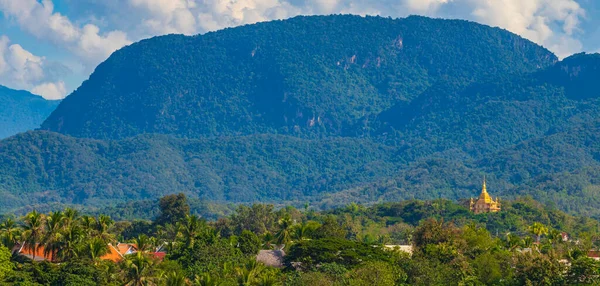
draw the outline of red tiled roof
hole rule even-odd
[[[17,246],[18,248],[18,252],[19,254],[27,257],[36,261],[41,261],[45,260],[50,261],[54,261],[54,257],[52,253],[44,254],[45,249],[43,245],[39,244],[37,244],[35,251],[35,256],[34,254],[33,247],[30,246],[26,244],[22,246]]]
[[[100,257],[100,259],[104,260],[108,260],[112,261],[116,263],[121,261],[124,259],[123,257],[117,249],[112,244],[108,244],[109,252],[106,254]]]
[[[166,253],[164,252],[153,252],[152,255],[155,259],[159,259],[157,260],[163,261],[166,255]]]

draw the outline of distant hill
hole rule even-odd
[[[97,68],[88,80],[62,103],[43,125],[44,129],[80,137],[115,139],[147,133],[158,133],[195,138],[206,136],[272,133],[306,137],[316,137],[364,134],[370,131],[368,119],[399,103],[408,103],[442,79],[467,84],[477,80],[504,78],[511,74],[534,71],[554,64],[558,59],[546,49],[507,31],[461,20],[444,20],[413,16],[403,19],[350,16],[311,16],[245,26],[192,37],[173,35],[152,38],[119,50]]]
[[[58,105],[60,101],[50,101],[38,96],[25,91],[21,91],[13,90],[0,85],[0,139],[14,135],[18,133],[39,128],[42,123]]]
[[[0,141],[0,208],[13,209],[39,204],[70,204],[108,206],[132,200],[155,199],[167,193],[183,192],[193,197],[222,203],[237,202],[311,203],[324,208],[354,202],[439,198],[458,199],[478,195],[482,175],[487,174],[491,195],[505,197],[528,195],[573,213],[600,217],[600,170],[600,121],[600,55],[577,54],[558,62],[554,55],[543,48],[506,31],[466,21],[438,20],[420,17],[401,19],[349,16],[317,16],[250,25],[192,37],[172,35],[145,40],[118,51],[96,69],[88,81],[66,98],[44,123],[43,130],[28,132]]]

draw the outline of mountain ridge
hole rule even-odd
[[[58,105],[60,101],[48,100],[41,97],[22,90],[14,90],[0,85],[0,127],[0,140],[18,133],[39,128],[42,123],[46,118]]]
[[[600,118],[600,95],[597,91],[598,55],[578,54],[558,62],[551,52],[507,31],[468,22],[411,17],[397,20],[376,17],[326,16],[302,17],[229,29],[200,36],[165,36],[139,42],[119,51],[98,67],[91,77],[59,106],[43,125],[42,130],[24,133],[0,142],[0,192],[5,197],[0,206],[14,208],[33,202],[91,205],[103,205],[125,200],[153,199],[169,193],[182,192],[190,196],[218,202],[307,202],[325,208],[353,202],[369,203],[388,200],[445,198],[459,199],[477,195],[481,177],[487,174],[493,196],[513,197],[532,194],[536,199],[561,202],[558,207],[577,213],[600,217],[595,209],[596,181],[600,181],[600,172],[593,171],[600,161],[596,138],[600,138],[595,118]],[[565,192],[556,187],[558,178],[563,179]]]

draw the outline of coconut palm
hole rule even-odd
[[[163,276],[164,285],[169,286],[183,286],[190,285],[189,281],[187,280],[185,275],[181,272],[174,271],[170,272],[169,272],[164,275]]]
[[[204,224],[202,220],[199,219],[199,217],[192,215],[193,216],[188,215],[182,224],[180,228],[181,232],[181,236],[183,240],[184,244],[191,248],[193,247],[197,237],[201,234],[204,228]]]
[[[100,238],[106,243],[112,242],[114,239],[114,235],[112,235],[109,231],[110,227],[114,224],[114,221],[108,216],[104,215],[100,215],[96,221],[95,228],[95,232],[96,236]]]
[[[139,252],[143,252],[152,251],[154,247],[154,243],[153,238],[151,238],[144,234],[140,234],[137,238],[134,239],[134,243],[136,244],[137,250]]]
[[[87,255],[88,259],[89,258],[97,265],[100,260],[100,259],[104,254],[108,253],[108,245],[101,238],[95,237],[90,240],[85,246],[85,251]]]
[[[0,226],[0,239],[1,243],[9,249],[12,250],[19,240],[21,235],[21,228],[17,226],[16,222],[12,219],[8,217]]]
[[[58,253],[60,258],[64,261],[78,256],[78,247],[83,239],[84,237],[84,232],[81,226],[75,223],[72,223],[64,228],[62,235],[62,249]]]
[[[38,243],[40,242],[44,235],[44,215],[35,210],[25,215],[24,220],[24,229],[22,237],[23,241],[25,245],[26,249],[32,250],[33,254],[33,260],[35,260],[38,247]]]
[[[152,269],[153,263],[151,259],[146,256],[141,253],[143,252],[137,252],[136,254],[128,256],[126,260],[124,265],[125,269],[125,275],[126,285],[139,286],[150,284],[154,277],[152,277]]]
[[[45,222],[45,226],[46,232],[42,238],[41,242],[44,246],[44,255],[48,255],[51,254],[51,257],[57,257],[57,253],[63,248],[63,243],[64,241],[62,236],[63,224],[64,216],[62,212],[59,211],[55,212],[51,212],[46,218]]]
[[[265,269],[263,264],[261,264],[254,259],[250,259],[241,267],[236,268],[236,281],[239,286],[249,286],[254,284],[258,280],[259,276],[263,271]]]
[[[548,228],[544,225],[538,222],[535,222],[530,226],[529,231],[536,236],[536,242],[539,243],[542,235],[548,234]]]
[[[76,222],[79,216],[79,212],[77,210],[70,208],[66,208],[63,212],[63,224],[65,228],[68,228],[69,227]]]
[[[196,278],[194,282],[195,285],[202,286],[218,286],[222,284],[218,278],[212,276],[208,273],[203,273],[201,274],[196,276]]]
[[[294,225],[292,233],[292,238],[295,240],[303,240],[311,238],[315,231],[322,225],[317,222],[313,221],[307,221],[309,222]]]
[[[94,232],[95,232],[96,219],[91,216],[85,215],[80,218],[80,224],[82,228],[82,229],[87,237],[92,237]]]
[[[286,216],[286,217],[281,218],[278,222],[280,229],[278,233],[275,236],[276,243],[279,245],[284,245],[289,243],[292,239],[292,230],[293,222],[291,218]]]

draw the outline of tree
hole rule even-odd
[[[282,218],[278,221],[279,229],[275,236],[276,243],[281,246],[281,245],[285,245],[290,243],[291,242],[292,236],[292,229],[293,223],[292,219],[288,216]]]
[[[33,260],[35,260],[38,247],[38,244],[42,238],[44,234],[44,215],[39,213],[34,210],[26,215],[24,218],[25,225],[24,226],[23,238],[26,248],[32,250],[33,254]]]
[[[345,229],[339,224],[335,216],[329,215],[324,220],[323,224],[316,230],[314,234],[315,238],[345,238],[347,233]]]
[[[146,256],[141,253],[143,252],[137,252],[136,254],[130,255],[126,259],[124,264],[125,276],[125,280],[127,285],[138,286],[148,285],[150,281],[153,280],[152,271],[153,262]]]
[[[91,239],[86,245],[85,251],[86,251],[88,258],[89,258],[96,264],[99,262],[100,258],[104,255],[109,251],[107,243],[99,237],[96,237]]]
[[[536,242],[539,243],[542,235],[548,234],[548,228],[544,225],[538,222],[535,222],[530,226],[529,231],[536,236]]]
[[[17,225],[15,221],[8,217],[0,226],[0,242],[9,249],[13,250],[13,248],[19,241],[21,233],[21,229]]]
[[[14,266],[10,260],[11,256],[11,253],[9,249],[1,245],[0,246],[0,281],[2,281],[4,277],[5,277],[13,271]]]
[[[238,240],[239,247],[242,252],[243,253],[247,255],[256,255],[260,249],[261,247],[261,239],[255,234],[247,230],[245,230],[239,235]]]
[[[568,268],[567,277],[567,281],[566,281],[568,285],[600,285],[600,264],[593,259],[585,257],[581,257],[571,262],[571,266]]]
[[[155,221],[157,225],[175,224],[184,220],[188,216],[190,215],[190,207],[184,194],[180,193],[176,195],[174,194],[165,196],[160,199],[159,204],[161,212],[160,216]]]
[[[396,274],[393,268],[390,264],[383,262],[367,262],[353,270],[350,276],[351,278],[348,284],[355,286],[390,286],[399,284],[400,281],[398,281],[400,277],[405,276]]]
[[[62,212],[58,211],[56,212],[52,212],[47,216],[45,221],[46,225],[46,231],[43,237],[41,242],[44,246],[44,255],[50,255],[56,259],[58,253],[63,247],[63,224],[64,216]]]

